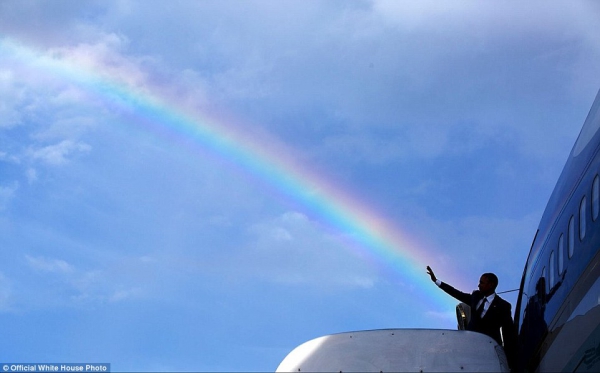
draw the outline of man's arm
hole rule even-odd
[[[472,307],[474,307],[470,304],[472,303],[472,294],[462,292],[456,289],[450,285],[443,282],[438,286],[445,292],[461,302],[465,303]]]

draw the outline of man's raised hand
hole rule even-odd
[[[432,281],[435,282],[436,282],[437,279],[432,269],[428,266],[427,267],[427,272],[430,276]]]

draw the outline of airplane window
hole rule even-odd
[[[594,222],[598,217],[600,210],[600,176],[596,175],[593,182],[592,193],[592,216]]]
[[[546,268],[545,266],[542,270],[542,275],[541,277],[545,279],[546,277]],[[549,292],[548,289],[548,282],[546,281],[544,281],[545,283],[544,289],[546,294]]]
[[[569,223],[568,230],[568,253],[569,259],[573,256],[574,252],[574,238],[575,234],[574,221],[574,216],[571,216]]]
[[[579,218],[579,237],[581,241],[585,238],[586,224],[586,196],[584,196],[581,201],[580,205]]]
[[[559,275],[562,274],[564,267],[564,234],[561,234],[559,238],[558,245],[558,254],[557,252],[558,258],[558,271]]]
[[[553,250],[550,255],[549,270],[549,286],[551,289],[554,285],[555,277],[555,255]]]

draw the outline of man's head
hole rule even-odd
[[[493,294],[498,284],[498,279],[496,275],[492,273],[484,273],[480,278],[478,288],[484,296],[487,296]]]

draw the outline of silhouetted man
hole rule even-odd
[[[467,326],[467,330],[473,331],[485,334],[496,340],[500,346],[504,338],[504,348],[510,365],[514,367],[513,362],[515,343],[515,334],[514,325],[511,313],[511,305],[494,292],[498,284],[498,279],[496,275],[492,273],[484,273],[480,278],[478,289],[472,292],[471,294],[462,292],[447,284],[437,279],[432,269],[427,265],[427,272],[430,276],[432,281],[436,283],[440,288],[453,297],[461,302],[468,304],[471,308],[471,318]]]

